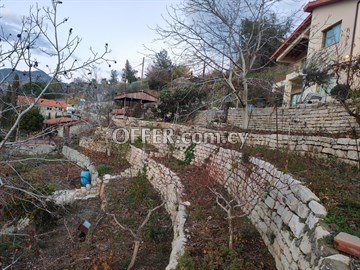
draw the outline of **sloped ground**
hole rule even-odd
[[[0,240],[0,265],[4,266],[8,265],[15,259],[20,258],[14,268],[15,269],[126,269],[130,261],[133,247],[133,239],[130,233],[117,226],[111,216],[105,214],[100,207],[100,202],[96,199],[85,201],[79,201],[63,210],[57,211],[57,215],[48,219],[44,219],[42,223],[36,225],[32,223],[20,235],[12,236],[2,236]],[[113,180],[107,185],[105,190],[108,203],[107,213],[115,214],[118,220],[124,225],[135,230],[141,223],[151,207],[161,204],[161,199],[157,192],[153,189],[147,179],[141,176],[130,179]],[[173,236],[172,223],[165,209],[162,208],[153,214],[149,222],[145,227],[142,234],[142,243],[134,269],[164,269],[168,263],[171,250],[171,243]],[[92,224],[90,230],[85,240],[79,237],[78,227],[86,219]],[[107,159],[97,153],[97,164],[107,164]],[[116,163],[110,163],[114,166],[111,172],[117,172]],[[127,164],[122,164],[127,168]]]
[[[78,147],[77,150],[82,153],[89,157],[91,161],[96,167],[100,175],[108,174],[115,175],[119,174],[131,166],[126,159],[126,154],[128,150],[128,145],[123,145],[113,150],[110,157],[105,153],[97,152],[84,148]]]
[[[228,194],[214,180],[210,178],[207,171],[203,168],[185,164],[173,158],[158,158],[157,161],[162,163],[174,171],[182,180],[186,189],[186,197],[183,199],[192,203],[188,208],[188,219],[186,223],[186,227],[189,231],[189,240],[187,246],[187,252],[180,260],[178,269],[184,270],[199,269],[247,269],[251,270],[268,269],[276,269],[274,261],[272,257],[259,234],[246,217],[234,219],[234,247],[232,251],[228,247],[228,223],[226,219],[226,213],[217,205],[215,195],[208,189],[210,187],[219,191],[223,194]]]
[[[341,231],[349,233],[360,237],[360,172],[356,167],[336,161],[335,159],[323,160],[307,156],[302,156],[292,152],[287,152],[286,149],[273,150],[262,147],[247,147],[239,151],[249,155],[257,157],[267,161],[271,163],[284,172],[292,174],[295,178],[300,180],[320,198],[322,204],[326,207],[328,214],[325,220],[328,224],[334,235]],[[239,145],[226,145],[226,148],[239,150]]]

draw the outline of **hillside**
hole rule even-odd
[[[0,69],[0,81],[7,76],[8,76],[8,74],[12,72],[12,74],[5,80],[5,84],[6,83],[12,82],[15,75],[16,73],[19,77],[21,82],[25,82],[29,81],[29,72],[27,71],[23,71],[15,70],[13,73],[11,68],[5,68],[4,69]],[[51,77],[43,71],[32,71],[31,74],[32,80],[35,81],[45,81],[49,79]]]

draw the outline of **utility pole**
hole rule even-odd
[[[145,57],[143,57],[142,64],[141,79],[141,84],[143,84],[143,80],[144,70],[144,65]]]
[[[126,88],[127,74],[127,64],[128,60],[126,60],[125,66],[125,70],[124,85],[124,93],[126,94],[127,89]]]
[[[203,71],[203,73],[202,76],[204,80],[206,68],[206,63],[204,60]]]

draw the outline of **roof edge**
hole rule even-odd
[[[315,0],[317,1],[312,1],[307,4],[304,8],[304,11],[310,13],[316,8],[330,4],[336,3],[341,1],[343,0]]]
[[[299,36],[299,32],[300,33],[306,29],[311,23],[312,14],[309,14],[307,17],[294,31],[279,47],[271,56],[270,59],[275,60],[279,57],[284,50]]]

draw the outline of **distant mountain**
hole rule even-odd
[[[5,81],[5,83],[10,83],[12,82],[15,75],[16,73],[19,77],[21,83],[22,82],[24,83],[29,81],[29,72],[27,71],[22,71],[16,70],[12,72],[12,69],[8,68],[3,68],[5,69],[0,69],[0,81],[2,81],[10,72],[11,74]],[[45,82],[50,79],[50,76],[44,72],[42,71],[32,71],[31,73],[31,77],[32,81],[45,81]]]

